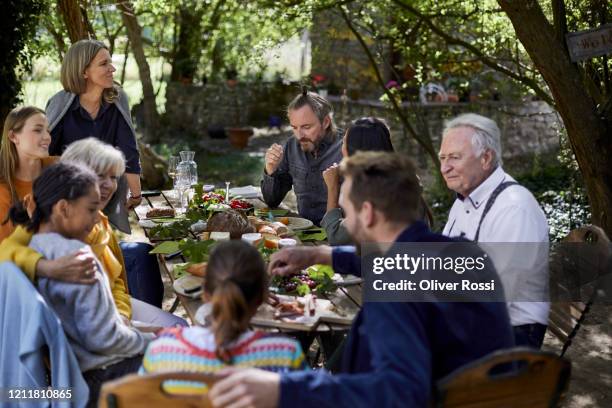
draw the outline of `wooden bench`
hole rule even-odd
[[[562,241],[561,245],[551,252],[550,265],[551,286],[550,288],[552,300],[548,327],[549,331],[563,343],[560,356],[564,355],[572,343],[586,317],[589,312],[596,294],[596,284],[598,277],[607,272],[605,268],[609,267],[610,253],[610,241],[603,230],[597,226],[589,225],[571,231]],[[576,246],[572,247],[571,243],[588,243],[592,245]],[[559,299],[567,299],[567,301],[554,301]]]
[[[449,408],[485,408],[526,407],[532,408],[557,406],[567,388],[571,372],[571,362],[552,353],[525,348],[517,348],[495,352],[461,368],[437,382],[434,389],[434,400],[431,406]]]

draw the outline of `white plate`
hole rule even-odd
[[[313,222],[307,219],[298,217],[278,217],[274,220],[279,222],[280,218],[287,218],[288,220],[288,224],[287,226],[291,229],[295,231],[297,230],[301,230],[309,228],[313,226]]]
[[[196,298],[200,297],[203,292],[202,286],[203,280],[201,277],[197,277],[189,274],[182,277],[174,281],[173,285],[173,289],[179,294],[192,298]],[[194,292],[188,293],[185,292],[185,288],[190,288],[197,285],[200,285],[200,289]]]
[[[138,222],[138,223],[141,227],[146,228],[153,228],[157,226],[159,224],[149,219],[144,219],[139,221]]]
[[[256,198],[260,196],[260,191],[258,188],[249,185],[249,186],[230,188],[229,192],[231,197],[239,196],[243,198]]]

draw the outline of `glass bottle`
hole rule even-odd
[[[180,151],[181,162],[179,165],[183,164],[189,169],[189,173],[191,177],[191,185],[194,185],[198,183],[198,177],[197,164],[194,160],[195,151]]]

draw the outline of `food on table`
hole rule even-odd
[[[216,242],[209,239],[200,241],[188,238],[181,241],[178,246],[182,253],[185,258],[192,263],[197,263],[204,262],[208,261],[208,256],[210,249]]]
[[[206,230],[210,232],[219,231],[229,232],[232,239],[239,239],[245,233],[255,232],[254,228],[250,223],[247,217],[239,211],[231,209],[224,212],[218,212],[212,215],[208,221]]]
[[[288,294],[294,294],[305,295],[312,292],[316,292],[318,294],[337,291],[337,284],[333,281],[334,271],[329,265],[314,265],[296,275],[283,277],[277,276],[272,279],[272,285],[277,287],[279,293]]]
[[[284,300],[282,301],[277,298],[268,300],[268,303],[275,308],[274,317],[276,319],[288,319],[304,316],[314,316],[316,313],[316,296],[309,294],[303,297],[292,300]]]
[[[206,275],[207,262],[201,262],[197,263],[194,263],[186,266],[185,270],[191,274],[197,276],[201,277],[205,277]]]
[[[255,227],[259,233],[266,234],[274,235],[282,237],[289,235],[292,232],[285,225],[279,222],[272,222],[272,223],[264,221],[257,223]]]
[[[206,230],[207,223],[205,221],[199,220],[198,221],[193,224],[192,224],[190,228],[192,232],[197,233],[202,232]]]
[[[304,305],[300,304],[297,300],[293,301],[286,301],[278,303],[275,307],[275,311],[274,316],[275,319],[279,319],[295,317],[304,316]]]
[[[183,238],[188,236],[190,231],[191,221],[187,220],[182,220],[169,223],[161,224],[154,227],[149,230],[148,235],[151,240],[155,240],[178,239]]]
[[[289,230],[286,225],[280,222],[273,222],[273,223],[269,225],[272,227],[277,235],[282,236],[289,233]]]
[[[213,192],[207,192],[209,193],[205,193],[202,197],[203,202],[207,204],[219,203],[223,203],[225,200],[224,196],[220,194]]]
[[[280,278],[277,284],[280,291],[286,293],[296,293],[299,286],[304,284],[308,286],[311,290],[315,289],[318,283],[314,280],[306,273],[299,273],[301,274],[291,276],[281,277]]]
[[[229,204],[231,208],[236,209],[247,210],[252,208],[253,206],[252,204],[244,200],[236,199],[232,199]]]
[[[256,216],[249,216],[247,217],[249,221],[254,227],[257,231],[261,226],[267,225],[269,223],[268,222],[263,220]]]
[[[276,231],[275,230],[272,226],[268,225],[262,225],[258,230],[259,233],[264,234],[276,235]]]
[[[147,211],[146,216],[147,218],[164,217],[174,217],[175,215],[175,211],[173,208],[167,207],[155,207],[157,208],[152,208]]]
[[[268,238],[264,238],[264,247],[270,249],[278,249],[279,247],[278,243],[279,241],[278,239]]]
[[[241,240],[253,245],[257,246],[261,240],[262,238],[262,234],[258,233],[246,233],[242,235]]]
[[[210,239],[214,240],[215,241],[229,241],[230,239],[230,232],[218,231],[213,231],[211,232],[210,233]]]
[[[285,225],[288,225],[289,223],[289,218],[287,217],[280,217],[279,216],[278,221],[281,223]]]
[[[229,210],[231,207],[228,205],[224,203],[214,203],[209,205],[208,205],[207,209],[211,212],[221,212]]]

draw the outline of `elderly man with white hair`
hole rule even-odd
[[[444,130],[439,154],[442,174],[449,189],[457,193],[457,198],[451,209],[443,233],[448,236],[460,236],[481,243],[497,243],[482,245],[490,255],[504,284],[510,317],[517,345],[524,345],[539,348],[542,344],[547,325],[549,309],[548,295],[547,245],[549,241],[547,220],[535,197],[502,169],[500,131],[495,121],[480,115],[470,113],[458,116],[447,123]]]

